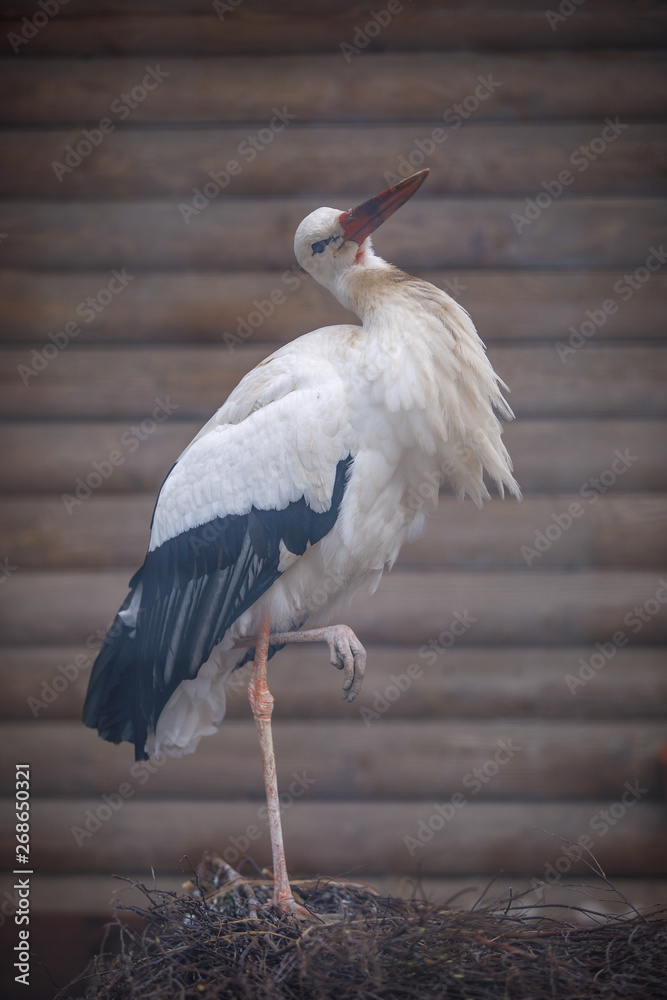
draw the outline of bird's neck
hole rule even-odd
[[[382,340],[388,338],[395,343],[404,336],[413,339],[418,336],[423,324],[415,323],[415,310],[419,308],[421,297],[417,281],[404,272],[373,254],[368,260],[347,270],[334,293],[342,304],[357,315],[362,322],[363,328],[376,339]]]
[[[386,329],[391,318],[407,304],[403,284],[408,276],[366,248],[361,248],[354,264],[339,275],[332,291],[336,298],[348,309],[357,315],[367,329]]]

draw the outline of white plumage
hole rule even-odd
[[[160,713],[140,724],[100,718],[99,695],[109,692],[114,656],[108,655],[91,680],[86,720],[109,739],[134,739],[138,751],[191,752],[202,736],[214,732],[224,713],[224,682],[240,657],[235,645],[258,636],[265,620],[273,633],[331,625],[343,600],[359,587],[375,590],[384,569],[392,566],[403,543],[417,537],[424,529],[425,509],[411,501],[424,485],[447,480],[461,500],[466,494],[479,506],[489,495],[483,476],[520,497],[497,415],[512,416],[470,317],[448,294],[391,266],[374,253],[369,234],[419,187],[428,172],[423,171],[349,212],[321,207],[298,226],[294,250],[300,265],[360,318],[362,325],[329,326],[304,335],[276,351],[247,375],[179,458],[162,487],[155,510],[148,557],[119,616],[125,630],[115,664],[135,651],[142,670],[162,692]],[[195,658],[184,654],[182,640],[194,619],[208,638]],[[232,538],[236,555],[228,568],[216,567]],[[157,655],[158,630],[172,629]],[[230,600],[228,619],[220,615],[220,603]],[[353,698],[361,678],[345,689]],[[145,637],[154,628],[153,647]],[[196,560],[205,551],[203,570]]]
[[[507,417],[511,416],[481,342],[467,313],[444,291],[406,276],[374,254],[368,237],[364,246],[364,283],[352,280],[337,297],[360,317],[364,326],[331,326],[314,331],[282,347],[249,373],[182,455],[160,494],[151,535],[151,550],[185,529],[253,506],[280,509],[303,496],[314,511],[328,510],[337,462],[351,453],[354,463],[337,520],[328,535],[293,563],[262,597],[237,620],[228,639],[256,635],[264,608],[270,611],[272,630],[281,631],[309,611],[309,596],[324,582],[330,597],[326,604],[310,611],[309,626],[328,624],[340,596],[367,582],[376,587],[383,569],[392,567],[403,543],[421,535],[426,515],[409,502],[424,484],[447,477],[462,500],[466,492],[479,507],[489,495],[483,480],[484,469],[500,489],[519,495],[493,406]],[[201,732],[185,710],[181,691],[174,693],[159,728],[176,736],[174,743],[161,745],[166,752],[195,750]],[[207,733],[221,720],[224,707],[220,686],[209,688],[208,676],[204,684],[221,706],[205,720]],[[186,681],[187,689],[197,697],[196,681]],[[196,483],[196,507],[191,503]]]

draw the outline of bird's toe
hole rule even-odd
[[[296,917],[301,920],[313,923],[322,922],[320,918],[316,915],[297,902],[290,893],[290,896],[279,900],[275,900],[275,905],[284,912]]]
[[[355,638],[355,642],[352,648],[352,652],[354,659],[354,667],[353,680],[346,698],[349,702],[353,701],[360,692],[365,672],[366,662],[366,651],[362,644]]]
[[[343,697],[350,702],[354,700],[361,688],[365,670],[366,658],[365,650],[352,630],[346,626],[337,626],[328,631],[327,637],[330,653],[330,659],[333,665],[344,672]]]

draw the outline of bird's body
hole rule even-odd
[[[461,499],[466,493],[479,505],[488,494],[483,475],[519,496],[495,411],[512,416],[469,315],[446,293],[426,282],[410,277],[374,255],[369,236],[345,236],[344,215],[358,225],[359,216],[322,208],[302,222],[294,244],[299,262],[361,319],[363,324],[324,327],[286,344],[249,373],[181,455],[161,489],[154,514],[149,552],[96,664],[83,719],[110,740],[134,740],[138,757],[153,750],[177,753],[192,751],[203,734],[214,731],[224,712],[224,681],[241,657],[238,646],[252,646],[266,621],[274,634],[330,626],[342,602],[359,587],[376,588],[383,570],[393,564],[403,543],[420,535],[439,482],[447,479]],[[352,698],[358,687],[349,664],[345,690]]]

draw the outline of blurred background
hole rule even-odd
[[[178,889],[207,848],[238,865],[270,863],[260,757],[243,681],[231,691],[228,719],[191,757],[133,766],[132,747],[104,743],[79,720],[94,654],[144,554],[156,490],[178,454],[245,372],[286,339],[351,317],[294,264],[292,241],[297,222],[320,204],[348,208],[423,165],[432,171],[424,188],[377,234],[375,249],[390,261],[443,287],[470,310],[518,418],[505,432],[525,501],[492,501],[481,512],[444,494],[423,539],[405,551],[374,597],[356,601],[348,620],[369,648],[369,668],[360,701],[348,706],[323,648],[284,650],[271,664],[276,746],[288,862],[292,875],[336,875],[370,882],[382,891],[476,904],[490,881],[489,895],[532,889],[529,900],[570,904],[583,901],[568,887],[585,881],[599,911],[623,911],[627,905],[584,864],[594,856],[610,881],[637,907],[666,900],[667,504],[665,365],[667,9],[664,3],[588,0],[584,3],[378,1],[376,6],[323,1],[4,2],[0,34],[0,226],[2,475],[0,561],[3,868],[0,939],[5,956],[14,948],[14,765],[31,765],[31,944],[61,985],[98,946],[119,875]],[[33,997],[54,993],[35,956]]]

